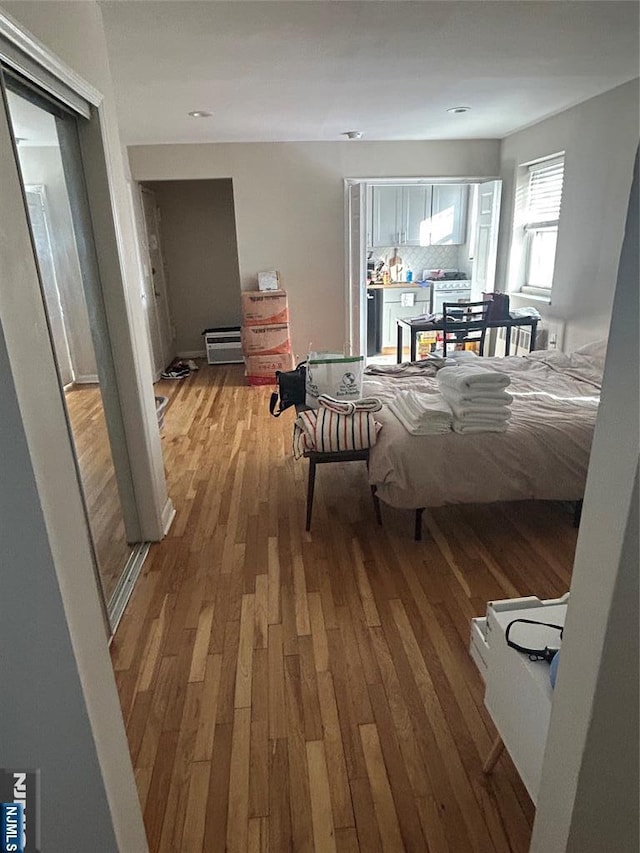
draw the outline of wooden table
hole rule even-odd
[[[410,328],[410,361],[416,361],[416,349],[417,335],[422,332],[444,332],[444,321],[416,321],[409,318],[397,319],[397,364],[402,363],[404,325]],[[531,328],[529,352],[533,351],[535,347],[538,321],[538,317],[520,317],[486,322],[486,329],[499,328],[507,328],[505,351],[507,357],[510,353],[510,333],[512,328],[522,326]],[[476,331],[484,325],[476,321],[467,323],[464,319],[459,322],[460,330]],[[447,331],[451,330],[451,322],[449,322]]]

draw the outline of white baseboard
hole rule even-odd
[[[199,350],[197,351],[186,351],[178,352],[177,357],[180,359],[198,358],[202,358],[206,357],[206,350]]]
[[[75,384],[99,384],[99,378],[97,374],[90,375],[84,375],[76,376],[74,380]]]
[[[162,512],[162,519],[163,533],[166,537],[168,533],[176,514],[176,511],[170,498],[168,498]]]

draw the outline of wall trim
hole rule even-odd
[[[80,375],[75,377],[73,384],[99,384],[99,378],[97,374],[88,374],[86,375]]]
[[[102,103],[103,95],[52,52],[30,32],[4,11],[0,9],[0,37],[5,39],[18,50],[82,98],[94,106],[98,106]]]

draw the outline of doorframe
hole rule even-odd
[[[378,185],[460,184],[473,184],[502,179],[499,175],[488,176],[388,177],[357,177],[345,178],[343,183],[344,203],[344,244],[345,266],[345,338],[348,354],[366,355],[366,336],[363,340],[360,324],[354,329],[353,319],[356,312],[353,302],[353,292],[351,278],[351,243],[352,223],[350,215],[350,187],[356,184],[363,184],[363,218],[365,225],[360,234],[360,257],[366,259],[366,224],[369,214],[367,207],[368,187]],[[366,268],[360,270],[360,300],[359,311],[361,316],[366,316]]]

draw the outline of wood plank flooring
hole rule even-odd
[[[483,704],[483,684],[467,651],[471,616],[483,614],[487,600],[522,595],[556,596],[567,591],[576,538],[570,513],[560,505],[542,503],[443,508],[425,513],[425,542],[412,541],[413,514],[383,507],[384,527],[376,527],[364,464],[324,465],[318,472],[312,532],[304,533],[307,462],[294,462],[290,453],[292,413],[272,420],[267,409],[269,389],[245,388],[241,367],[204,367],[181,383],[160,383],[157,392],[170,395],[163,438],[169,488],[178,513],[168,538],[153,547],[112,646],[112,655],[151,851],[314,851],[428,851],[446,853],[527,851],[534,809],[506,752],[489,778],[480,770],[496,734]]]

